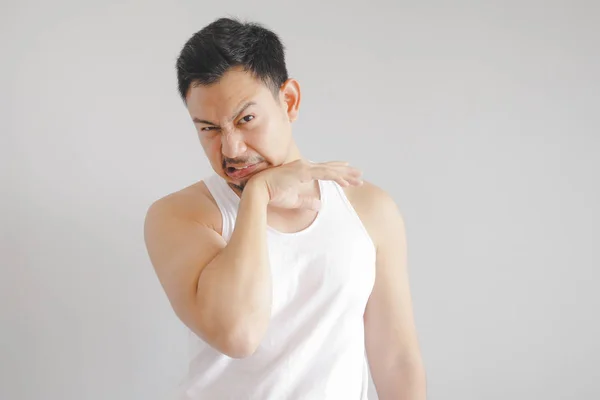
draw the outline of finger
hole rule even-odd
[[[314,167],[321,167],[337,169],[357,169],[349,165],[349,163],[345,162],[332,162],[330,163],[325,163],[314,165]]]
[[[360,171],[347,170],[328,167],[322,166],[324,167],[319,167],[311,168],[310,173],[310,178],[313,180],[327,180],[336,181],[340,185],[344,187],[348,186],[351,184],[357,184],[356,181],[360,179]]]
[[[338,164],[323,165],[320,167],[328,168],[346,174],[356,175],[360,175],[362,172],[358,169],[347,164],[343,164],[342,163]]]
[[[321,167],[334,168],[339,168],[348,167],[350,163],[343,161],[328,161],[330,162],[314,163],[310,163],[308,164],[309,168],[317,168]]]
[[[346,166],[338,166],[334,167],[330,166],[325,166],[321,167],[317,167],[312,169],[312,173],[313,179],[335,179],[336,177],[340,177],[346,179],[360,179],[362,175],[362,171],[358,170],[358,169]],[[319,178],[314,178],[314,176],[319,176]]]
[[[359,178],[349,177],[342,177],[344,178],[339,178],[345,181],[348,185],[349,186],[359,186],[363,184],[363,180]]]
[[[313,166],[309,171],[310,177],[314,180],[318,179],[323,180],[334,180],[341,175],[339,171],[329,166]]]
[[[359,170],[355,168],[350,167],[345,170],[344,171],[344,176],[346,176],[354,178],[360,178],[362,175],[362,171]]]
[[[349,162],[343,161],[328,161],[330,162],[325,162],[320,164],[327,165],[336,165],[345,166],[349,165]]]
[[[335,180],[339,185],[343,187],[347,187],[351,185],[351,183],[345,179],[343,178],[339,178]]]

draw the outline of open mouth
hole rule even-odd
[[[234,179],[241,179],[246,177],[256,171],[260,163],[249,165],[237,167],[227,167],[225,171],[228,176]]]

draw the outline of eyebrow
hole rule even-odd
[[[233,121],[250,106],[256,105],[256,102],[252,101],[249,101],[245,103],[234,113],[233,117],[230,118],[229,122]],[[195,117],[193,117],[193,122],[196,123],[200,123],[213,126],[218,126],[218,125],[212,122],[205,120],[199,119]]]

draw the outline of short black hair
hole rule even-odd
[[[176,63],[179,93],[184,103],[190,88],[199,85],[208,85],[218,82],[227,70],[233,67],[241,66],[266,84],[276,96],[281,86],[288,78],[288,74],[285,59],[285,49],[283,44],[275,33],[256,22],[245,22],[232,18],[219,18],[194,34],[186,43],[180,53]]]

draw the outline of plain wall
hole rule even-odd
[[[3,1],[0,16],[0,139],[2,167],[1,228],[0,398],[10,400],[58,399],[161,399],[182,378],[187,366],[185,330],[173,314],[149,262],[143,242],[143,219],[148,206],[156,199],[190,184],[211,173],[186,110],[178,97],[174,64],[179,50],[192,34],[217,17],[232,15],[260,22],[278,33],[286,45],[289,71],[302,85],[303,101],[294,133],[304,156],[321,161],[344,159],[363,170],[366,179],[386,189],[396,200],[406,220],[410,274],[418,330],[428,377],[429,399],[600,399],[599,251],[600,233],[600,6],[595,1],[429,2],[265,2],[132,1],[96,2]]]

